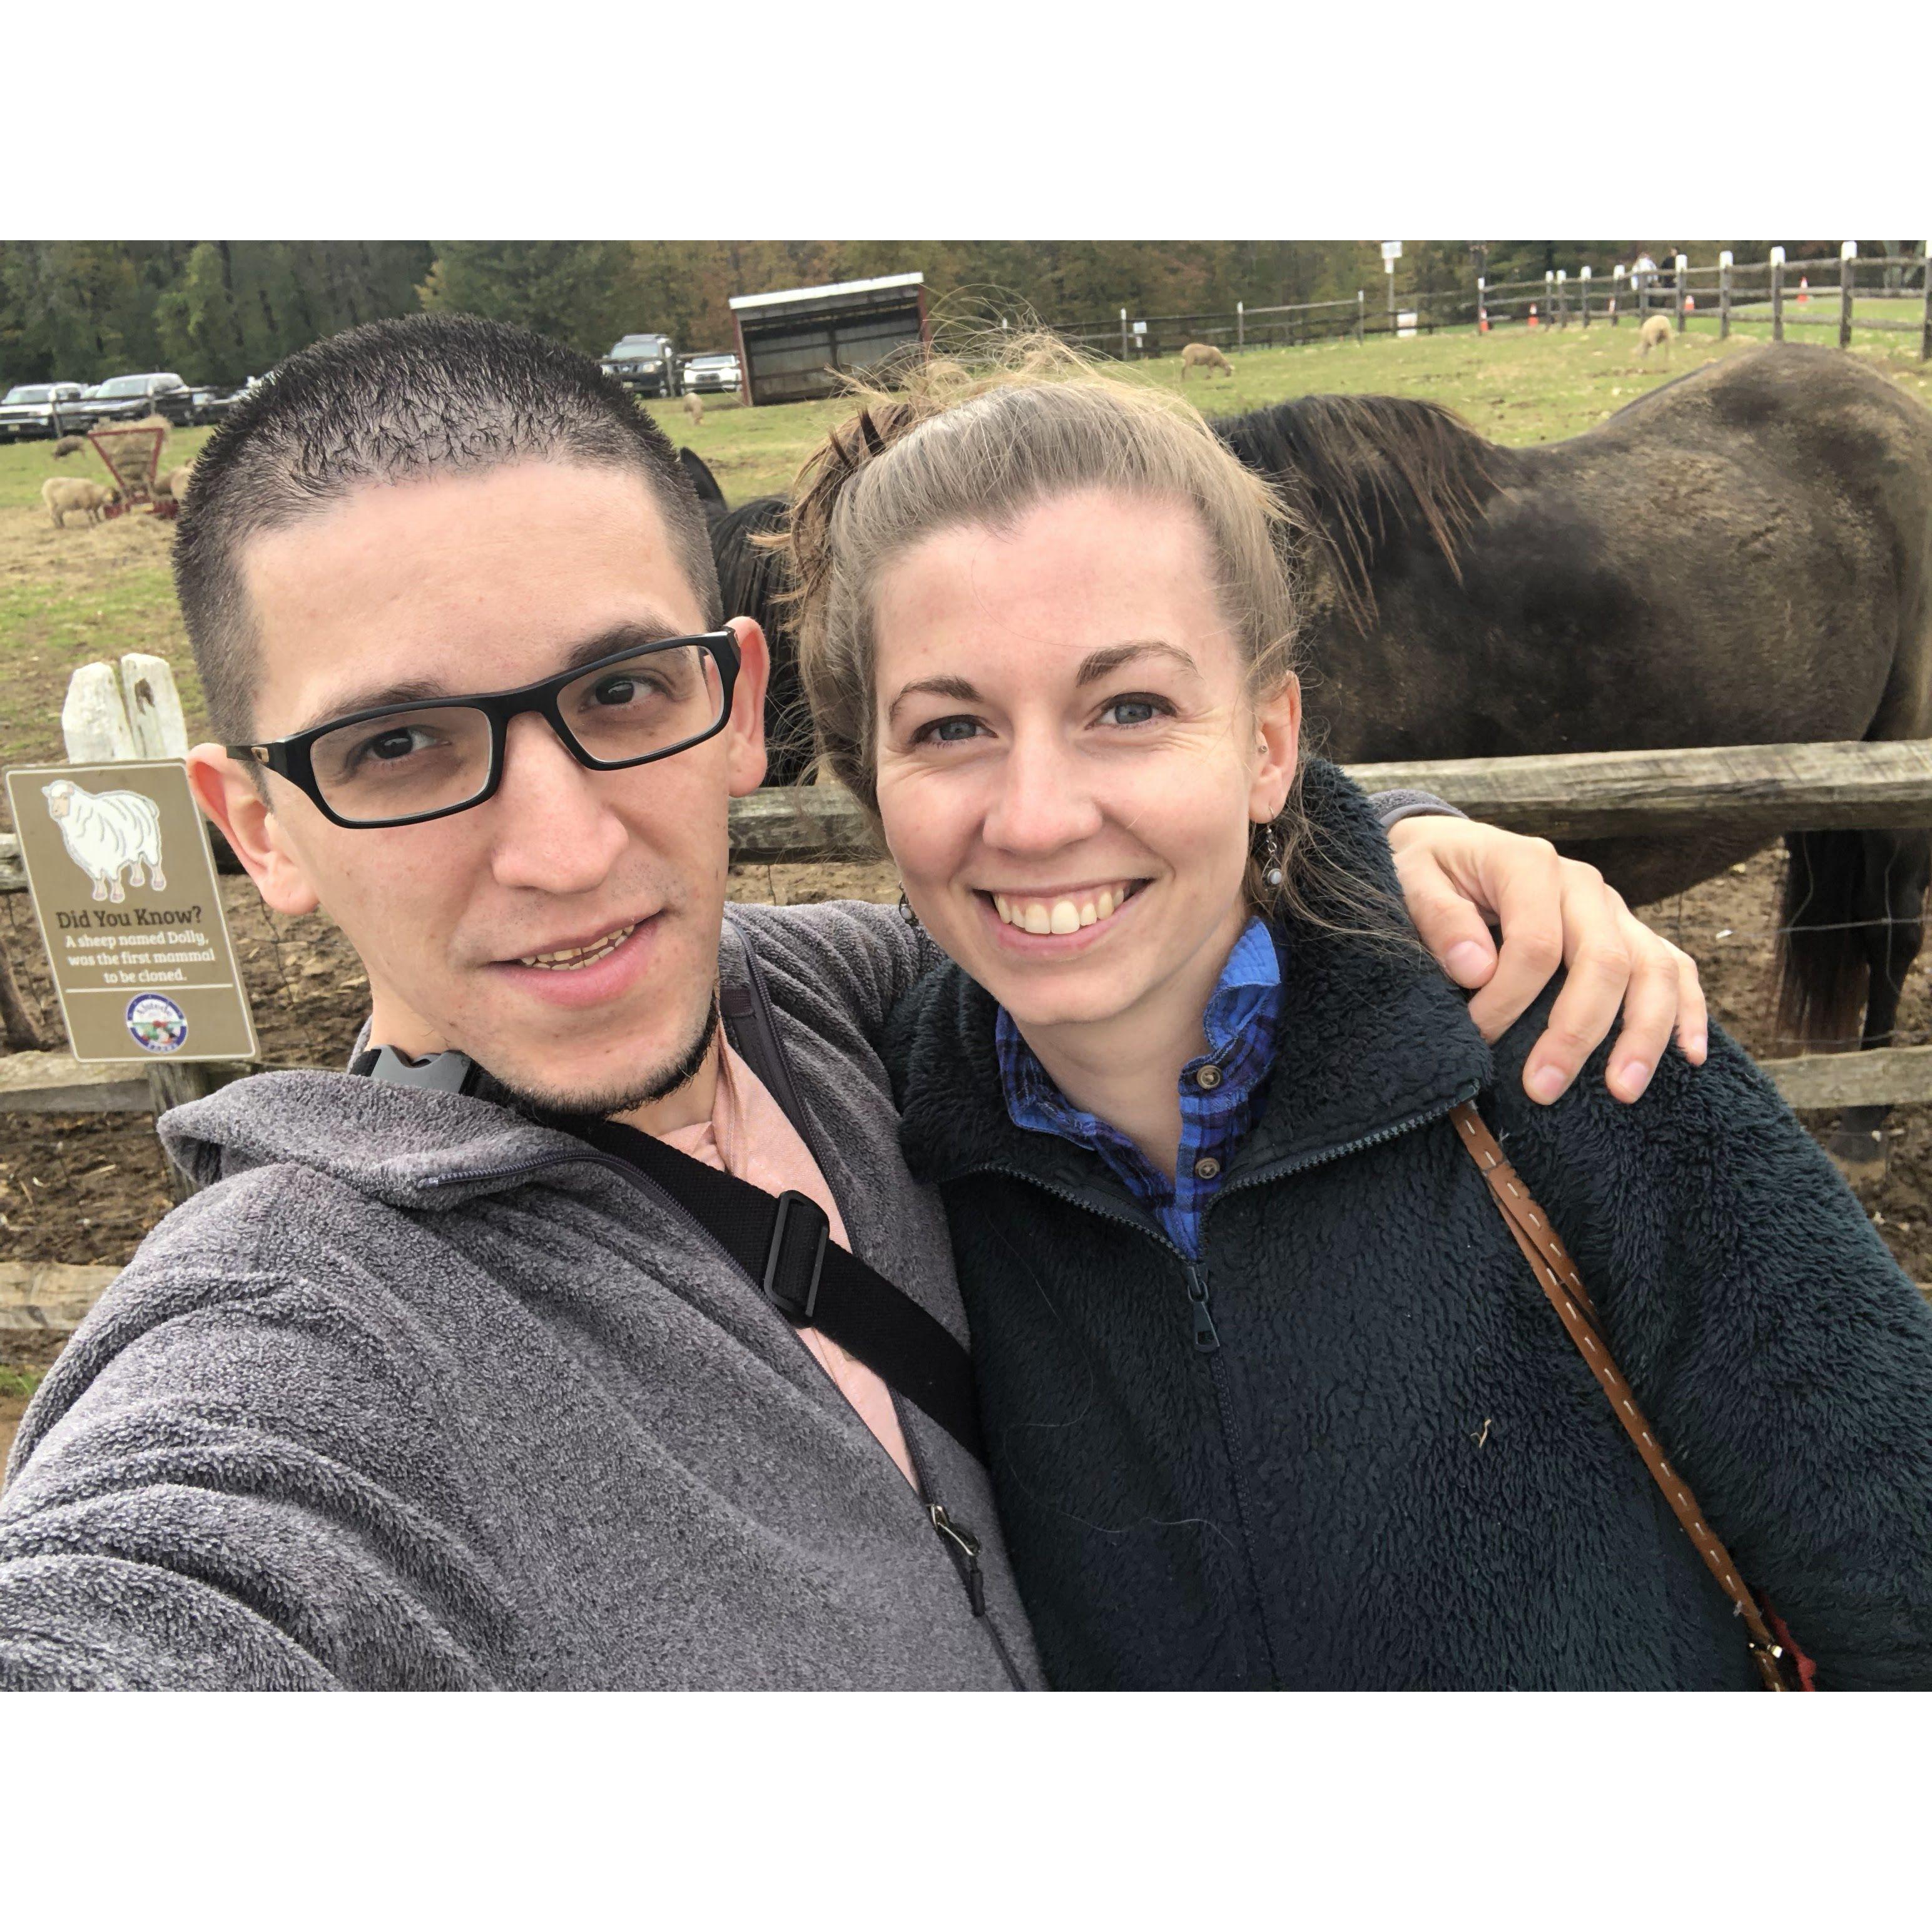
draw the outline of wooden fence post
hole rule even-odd
[[[1238,298],[1237,310],[1237,350],[1245,348],[1244,302]]]
[[[1556,272],[1557,321],[1558,328],[1567,328],[1568,316],[1568,310],[1567,271],[1559,269]]]
[[[1839,332],[1839,346],[1845,350],[1851,347],[1857,250],[1856,242],[1848,240],[1842,244],[1840,257],[1840,312]]]
[[[1590,291],[1592,271],[1589,265],[1585,264],[1580,270],[1580,295],[1582,327],[1586,331],[1590,323]]]
[[[1365,291],[1358,289],[1358,313],[1356,325],[1356,338],[1358,345],[1365,344],[1366,323]]]
[[[1932,361],[1932,238],[1928,238],[1923,242],[1924,257],[1922,272],[1924,300],[1924,314],[1922,332],[1921,361]]]
[[[1727,338],[1730,332],[1731,272],[1733,260],[1732,251],[1726,249],[1720,251],[1719,260],[1719,317],[1720,339]]]
[[[1688,313],[1688,256],[1680,253],[1674,257],[1676,312],[1676,328],[1679,334],[1686,332]]]
[[[1613,268],[1612,288],[1610,306],[1610,319],[1612,327],[1620,326],[1619,302],[1624,273],[1624,265],[1618,264]]]
[[[1124,363],[1129,358],[1129,334],[1127,312],[1124,307],[1120,310],[1120,356]]]
[[[1774,341],[1782,342],[1784,337],[1784,272],[1786,252],[1780,244],[1772,248],[1770,260],[1771,292],[1772,312],[1772,338]]]

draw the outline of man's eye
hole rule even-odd
[[[427,747],[430,742],[430,735],[424,728],[412,726],[397,728],[376,734],[365,741],[361,752],[362,758],[380,762],[395,762]]]

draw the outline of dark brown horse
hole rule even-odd
[[[1807,741],[1909,739],[1932,736],[1932,414],[1864,364],[1829,349],[1767,346],[1662,386],[1581,436],[1538,448],[1492,445],[1436,404],[1382,397],[1307,396],[1216,425],[1242,460],[1277,482],[1309,529],[1301,552],[1310,715],[1336,759],[1366,761]],[[1793,831],[1782,926],[1802,927],[1781,944],[1779,1033],[1792,1043],[1849,1041],[1864,1010],[1863,1045],[1889,1043],[1904,979],[1920,947],[1932,832]],[[1653,902],[1715,874],[1762,842],[1714,830],[1707,838],[1578,845],[1634,904]],[[1880,1112],[1848,1114],[1833,1151],[1870,1161]]]

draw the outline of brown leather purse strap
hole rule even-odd
[[[1788,1653],[1774,1636],[1723,1543],[1706,1523],[1696,1499],[1667,1459],[1608,1348],[1581,1276],[1554,1228],[1508,1162],[1472,1102],[1456,1107],[1450,1116],[1463,1144],[1479,1168],[1516,1240],[1567,1331],[1607,1394],[1616,1415],[1678,1520],[1746,1626],[1748,1644],[1766,1690],[1785,1690],[1793,1688],[1785,1678]]]

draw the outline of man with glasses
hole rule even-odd
[[[880,908],[725,907],[728,801],[760,782],[766,644],[754,623],[723,620],[703,517],[663,434],[586,360],[525,332],[454,317],[374,324],[292,357],[210,441],[176,542],[176,583],[219,742],[190,754],[196,791],[277,912],[328,911],[366,967],[372,1014],[352,1073],[266,1072],[164,1118],[169,1147],[208,1186],[155,1228],[50,1375],[22,1429],[0,1514],[0,1687],[1002,1688],[1040,1681],[970,1422],[896,1362],[958,1355],[964,1330],[939,1209],[907,1176],[873,1034],[931,958],[921,938]],[[1430,842],[1503,916],[1505,963],[1484,994],[1498,1023],[1521,1011],[1543,975],[1511,962],[1517,930],[1612,962],[1578,976],[1552,1060],[1574,1073],[1627,992],[1629,1051],[1655,1061],[1679,1008],[1677,958],[1547,849],[1443,820],[1402,826],[1410,901],[1435,949],[1486,945],[1479,917],[1421,854]],[[748,1201],[778,1207],[763,1278],[730,1217]],[[902,1352],[832,1339],[866,1295]],[[790,1288],[784,1228],[806,1229],[805,1287]],[[860,1273],[858,1303],[817,1298]]]

